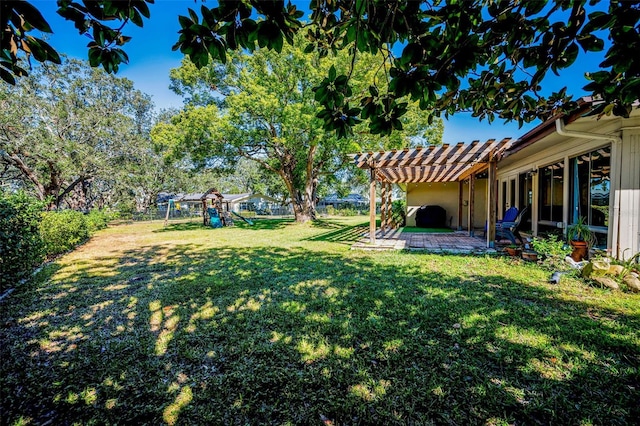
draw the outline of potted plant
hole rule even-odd
[[[567,240],[573,249],[571,256],[572,259],[577,262],[584,260],[588,257],[589,250],[593,244],[595,237],[588,225],[584,216],[580,216],[577,221],[577,222],[567,227]]]
[[[511,245],[505,247],[504,251],[505,250],[509,256],[516,257],[520,257],[520,256],[522,252],[521,247],[515,244],[511,244]]]

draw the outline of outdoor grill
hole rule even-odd
[[[417,210],[416,215],[416,226],[424,228],[446,228],[446,211],[443,207],[436,205],[423,205]]]

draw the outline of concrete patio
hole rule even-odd
[[[452,233],[420,233],[402,232],[403,227],[389,231],[385,234],[378,230],[376,233],[376,241],[375,245],[370,244],[369,239],[369,234],[367,233],[357,242],[352,247],[352,249],[367,250],[417,250],[438,253],[475,254],[496,253],[495,249],[486,247],[486,240],[482,237],[470,237],[466,231],[456,231]]]

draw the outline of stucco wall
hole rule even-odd
[[[415,226],[415,214],[418,208],[423,205],[438,205],[444,208],[447,214],[447,225],[451,225],[454,229],[458,227],[458,203],[459,185],[456,181],[446,183],[430,183],[408,184],[407,189],[407,226]],[[475,198],[474,227],[483,229],[486,219],[486,179],[480,179],[475,181]],[[463,207],[463,216],[462,225],[466,230],[468,218],[468,202]],[[468,201],[469,197],[469,193],[468,184],[463,184],[463,200]]]

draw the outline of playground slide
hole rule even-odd
[[[250,220],[232,211],[231,212],[231,213],[239,218],[245,222],[250,225],[254,225],[253,221]]]
[[[210,220],[210,226],[213,228],[220,228],[222,227],[222,223],[220,219],[218,211],[216,208],[211,207],[207,209],[207,210]]]

